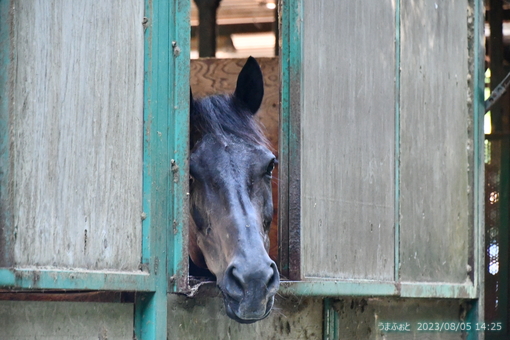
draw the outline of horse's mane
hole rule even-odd
[[[232,95],[223,95],[219,94],[192,101],[191,106],[191,115],[190,119],[191,123],[192,145],[200,138],[206,134],[212,134],[223,139],[229,136],[234,136],[253,143],[267,146],[269,143],[263,132],[262,128],[254,117],[254,114],[241,102]]]

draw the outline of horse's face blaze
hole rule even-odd
[[[271,172],[275,163],[275,157],[256,134],[258,130],[249,130],[254,128],[253,115],[258,109],[262,96],[255,90],[256,101],[246,98],[247,94],[241,88],[247,80],[250,87],[262,84],[261,79],[241,79],[245,77],[261,77],[260,69],[254,59],[249,59],[240,75],[234,96],[215,96],[192,102],[191,123],[193,147],[190,158],[190,255],[195,264],[207,267],[216,277],[217,283],[223,294],[228,317],[242,323],[250,323],[265,318],[270,312],[279,283],[279,274],[275,264],[267,254],[269,244],[268,231],[273,213],[271,186]],[[221,128],[208,128],[217,125]],[[235,124],[239,125],[236,132]]]

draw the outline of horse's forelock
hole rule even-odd
[[[236,102],[234,98],[230,95],[215,95],[194,101],[191,117],[191,129],[201,136],[210,133],[221,138],[229,135],[233,135],[256,144],[268,146],[269,143],[262,130],[262,128],[251,112],[241,104]]]

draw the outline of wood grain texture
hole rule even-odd
[[[418,0],[402,2],[401,88],[401,182],[400,191],[401,213],[401,253],[401,280],[420,281],[463,282],[467,279],[469,214],[468,153],[468,130],[469,114],[467,103],[468,61],[466,1],[453,1],[431,2]]]
[[[233,93],[235,88],[238,75],[245,63],[247,59],[201,59],[191,60],[190,83],[195,99],[219,93]],[[279,58],[256,58],[261,67],[264,78],[264,98],[260,109],[255,117],[259,120],[264,129],[266,136],[269,140],[273,153],[278,157],[279,113],[280,79]],[[272,259],[276,260],[278,253],[277,231],[278,185],[278,166],[273,172],[273,199],[274,211],[272,224],[270,230],[270,255]]]
[[[14,182],[15,266],[69,267],[91,269],[137,270],[140,261],[141,249],[143,106],[143,0],[79,1],[54,0],[50,1],[18,1],[15,8],[14,45],[15,50],[12,74],[12,93],[13,97],[11,159],[13,166],[12,178]]]
[[[392,0],[345,2],[341,7],[330,1],[304,1],[303,76],[302,91],[301,142],[302,274],[306,277],[321,277],[355,279],[393,280],[394,271],[394,162],[395,137],[394,110],[395,89],[394,78],[395,56],[394,48],[395,26],[395,13]]]

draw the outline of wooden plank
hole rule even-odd
[[[395,29],[395,10],[393,1],[364,1],[348,2],[341,6],[324,1],[304,1],[302,104],[301,123],[301,146],[302,268],[304,276],[352,279],[368,279],[390,281],[394,276],[394,201],[395,189],[394,178],[395,128],[394,83],[395,53],[394,49]]]
[[[72,269],[62,270],[47,270],[33,267],[26,269],[0,269],[0,287],[20,289],[26,289],[53,290],[57,289],[72,290],[110,290],[133,291],[154,291],[156,286],[154,275],[150,275],[141,271],[136,272],[102,271],[89,271]]]
[[[10,177],[11,172],[10,153],[10,109],[12,102],[10,92],[10,77],[12,48],[11,43],[12,26],[13,18],[11,8],[13,7],[11,2],[4,1],[0,3],[0,267],[12,266],[14,254],[13,229],[12,199],[11,197],[12,193]]]
[[[301,120],[302,52],[302,24],[303,20],[302,5],[302,0],[294,0],[281,7],[281,81],[280,148],[280,164],[279,168],[281,181],[279,187],[279,242],[280,246],[279,259],[280,274],[291,280],[301,280],[301,175],[301,146],[300,142]]]
[[[129,1],[73,2],[53,0],[18,3],[15,10],[14,43],[15,48],[12,77],[13,110],[11,114],[13,135],[11,149],[14,218],[15,234],[15,266],[29,266],[74,267],[92,269],[138,270],[141,251],[143,100],[143,30],[144,2],[140,0]]]
[[[112,292],[108,291],[86,292],[71,292],[51,291],[42,293],[38,292],[33,292],[17,291],[19,292],[4,291],[0,290],[0,301],[48,301],[71,302],[105,302],[118,303],[126,301],[133,302],[134,298],[132,293]]]
[[[451,0],[439,2],[416,1],[402,3],[401,88],[401,116],[400,195],[401,213],[400,272],[402,281],[418,281],[462,283],[468,279],[469,270],[468,266],[469,230],[473,226],[469,221],[470,212],[469,198],[472,193],[468,179],[469,162],[468,153],[474,152],[468,136],[469,119],[467,94],[468,74],[468,54],[466,20],[467,1],[460,2]]]
[[[300,296],[326,296],[330,297],[347,296],[397,296],[413,298],[454,298],[473,299],[477,297],[477,288],[471,283],[458,284],[402,282],[398,283],[394,282],[384,282],[373,280],[325,280],[323,279],[311,280],[303,281],[281,281],[280,293],[285,295]]]
[[[219,93],[233,93],[239,73],[247,59],[198,59],[196,60],[191,60],[190,83],[193,92],[193,96],[197,98]],[[265,92],[261,108],[257,114],[256,117],[264,128],[266,136],[269,140],[273,152],[278,158],[279,114],[280,80],[279,58],[257,58],[262,70],[264,78],[264,88]],[[270,255],[275,261],[278,255],[277,229],[278,225],[277,219],[278,199],[278,166],[273,173],[273,200],[274,210],[273,219],[270,230]]]
[[[170,125],[172,129],[171,149],[169,154],[173,180],[171,182],[170,189],[172,193],[172,209],[169,213],[172,217],[172,225],[173,233],[169,233],[169,238],[166,245],[168,254],[172,254],[167,259],[168,275],[174,283],[172,288],[174,292],[188,290],[188,271],[189,267],[188,242],[189,196],[189,99],[190,83],[189,79],[190,71],[190,29],[188,20],[190,8],[190,0],[179,0],[174,2],[172,11],[175,21],[168,17],[158,19],[169,21],[173,26],[174,37],[172,41],[172,54],[170,59],[172,66],[170,73],[174,78],[168,90],[172,95],[173,101],[169,103],[168,111],[162,110],[161,115],[170,112]],[[161,200],[165,201],[168,197],[165,192],[158,193]],[[159,39],[163,41],[167,39],[164,31],[162,30]],[[161,289],[164,294],[165,276],[161,281]],[[161,79],[165,80],[164,75],[158,74]],[[165,216],[161,216],[161,220],[165,222]],[[155,60],[161,60],[159,55]],[[165,229],[160,230],[163,234]],[[165,255],[164,251],[161,256]]]
[[[425,298],[438,298],[473,299],[477,298],[478,292],[476,287],[470,282],[462,283],[451,283],[429,282],[400,282],[400,297]]]
[[[107,303],[58,302],[0,301],[0,327],[2,331],[2,339],[30,340],[41,339],[75,339],[79,340],[100,339],[116,340],[133,339],[133,304]]]
[[[275,304],[271,313],[266,319],[250,324],[240,324],[226,317],[224,303],[220,292],[214,285],[200,287],[197,297],[191,298],[181,295],[170,295],[168,301],[168,339],[192,340],[197,339],[216,339],[220,340],[235,339],[251,340],[264,339],[298,340],[313,339],[322,339],[322,298],[285,297],[275,296]]]
[[[283,295],[300,296],[334,297],[343,296],[398,296],[400,292],[398,284],[394,282],[384,282],[373,280],[325,280],[319,277],[317,280],[295,281],[282,281],[279,292]]]

